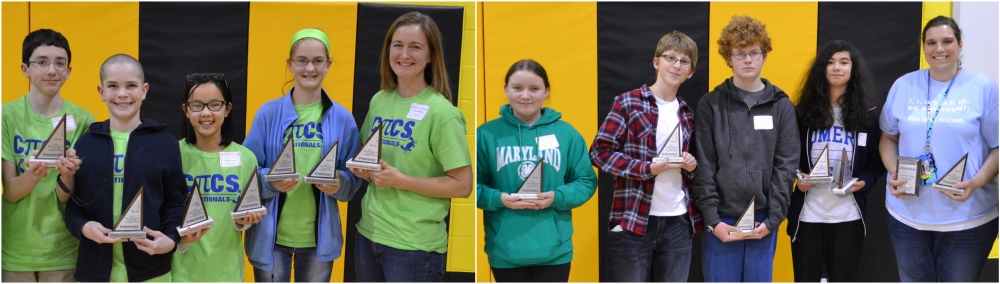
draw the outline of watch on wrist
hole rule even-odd
[[[714,234],[714,226],[705,226],[706,231],[711,234]]]

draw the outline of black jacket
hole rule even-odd
[[[75,278],[82,282],[108,282],[111,276],[113,244],[98,244],[83,236],[82,228],[88,221],[95,221],[112,230],[116,220],[112,220],[113,194],[114,147],[110,133],[110,121],[106,121],[91,124],[88,132],[81,136],[75,145],[78,156],[85,159],[74,176],[76,188],[73,199],[66,204],[65,223],[71,234],[80,240]],[[165,131],[167,126],[152,120],[144,120],[130,135],[125,156],[122,213],[137,193],[140,187],[144,187],[143,208],[144,226],[161,232],[178,244],[180,237],[176,229],[180,224],[184,211],[183,201],[186,189],[177,139]],[[151,256],[140,250],[131,242],[122,243],[129,282],[141,282],[170,272],[173,252]],[[92,202],[88,204],[77,203]]]
[[[786,94],[766,80],[761,79],[766,89],[759,102],[751,107],[744,103],[730,77],[702,98],[696,108],[695,121],[695,154],[699,167],[691,192],[697,205],[702,212],[704,225],[713,226],[720,222],[720,216],[738,218],[754,196],[756,214],[767,213],[769,217],[763,222],[771,232],[777,231],[781,222],[786,218],[791,188],[795,178],[795,170],[799,162],[800,145],[794,108]],[[754,121],[757,116],[771,118],[773,128],[756,130]]]
[[[862,190],[852,193],[862,217],[862,221],[866,231],[864,220],[866,213],[866,196],[874,187],[876,183],[876,178],[885,174],[886,170],[880,156],[879,147],[881,132],[878,123],[879,114],[873,108],[869,110],[869,121],[866,129],[867,135],[866,146],[860,146],[860,141],[855,144],[854,155],[851,161],[855,161],[852,168],[852,176],[866,183]],[[789,210],[788,223],[786,230],[787,234],[792,237],[793,242],[795,238],[800,214],[804,204],[806,192],[795,190],[791,196],[791,206]],[[808,137],[810,129],[799,122],[799,130],[802,149],[800,159],[799,170],[804,173],[810,172],[812,167],[811,161],[807,156],[807,152],[812,146]],[[859,133],[855,131],[853,137],[858,138]]]

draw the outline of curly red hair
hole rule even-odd
[[[758,20],[745,15],[740,16],[734,15],[728,25],[722,29],[722,33],[717,42],[719,45],[719,53],[726,61],[731,57],[733,49],[748,47],[759,43],[761,51],[764,55],[772,51],[771,40],[767,32],[764,24]]]

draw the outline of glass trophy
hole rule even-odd
[[[826,145],[821,152],[810,173],[810,177],[807,178],[799,174],[798,179],[804,182],[817,183],[822,182],[829,183],[834,181],[830,168],[829,155],[829,145]]]
[[[372,133],[363,145],[360,151],[356,155],[356,156],[346,162],[346,166],[349,168],[359,169],[375,171],[381,171],[382,168],[379,162],[381,155],[381,151],[383,127],[383,123],[380,121],[374,133]]]
[[[178,231],[181,236],[185,236],[188,232],[192,230],[196,231],[204,227],[210,227],[214,224],[214,220],[208,215],[204,205],[202,197],[198,183],[195,181],[192,186],[186,205],[185,214],[180,227],[177,227]]]
[[[523,200],[538,200],[538,194],[542,192],[543,178],[543,174],[544,156],[531,170],[531,171],[518,189],[516,193],[510,195],[516,197],[517,197]]]
[[[231,214],[232,219],[241,219],[245,217],[247,213],[254,213],[267,214],[267,209],[262,205],[261,190],[261,185],[258,176],[258,169],[255,167],[247,183],[244,187],[239,199],[234,210]]]
[[[28,160],[33,163],[40,162],[45,163],[47,167],[55,167],[55,163],[59,157],[66,155],[67,117],[65,113],[46,141],[42,143],[42,144],[35,156],[31,156]]]
[[[735,225],[736,228],[740,230],[739,232],[729,232],[729,236],[752,236],[759,235],[759,233],[754,231],[755,227],[755,196],[754,196],[747,207],[738,219]]]
[[[681,144],[680,137],[681,139],[680,123],[678,123],[668,136],[664,144],[660,149],[657,154],[658,155],[651,160],[655,163],[665,161],[669,163],[679,163],[683,162],[683,158],[681,148]]]
[[[114,238],[135,239],[146,239],[146,233],[143,229],[144,224],[143,219],[143,195],[144,189],[141,187],[119,219],[113,227],[112,231],[108,233],[108,237]]]
[[[294,150],[294,139],[292,135],[289,135],[289,138],[284,145],[277,158],[271,167],[269,172],[265,177],[265,181],[281,181],[287,179],[299,179],[301,175],[294,171],[296,168]]]
[[[905,184],[895,187],[899,190],[903,190],[905,194],[913,196],[919,196],[919,192],[916,185],[919,180],[919,176],[921,164],[921,160],[917,158],[898,157],[897,159],[896,180],[906,180]]]
[[[963,181],[964,179],[964,175],[967,159],[969,154],[967,152],[955,165],[936,182],[933,184],[933,188],[936,190],[957,195],[961,195],[965,194],[965,190],[960,188],[955,188],[954,185]]]
[[[323,155],[318,164],[305,176],[304,181],[310,184],[316,184],[339,185],[341,181],[336,177],[337,169],[337,164],[339,139],[333,142],[333,144],[329,151]]]
[[[854,187],[854,183],[859,179],[852,177],[852,165],[848,162],[848,158],[847,151],[843,150],[840,164],[839,173],[837,180],[832,191],[835,194],[843,195],[850,191]]]

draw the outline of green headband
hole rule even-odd
[[[322,31],[317,29],[311,28],[307,28],[299,31],[293,35],[290,45],[290,50],[294,47],[295,43],[300,40],[306,38],[313,38],[318,40],[322,42],[326,46],[328,53],[330,50],[330,45],[329,40],[326,34]]]

